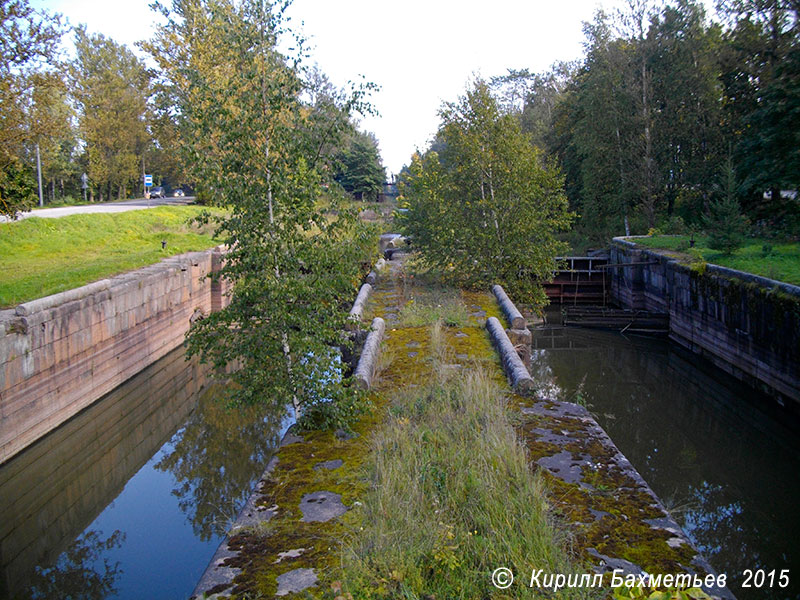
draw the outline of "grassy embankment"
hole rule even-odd
[[[707,238],[700,236],[696,238],[695,248],[706,262],[762,276],[800,286],[800,243],[779,242],[763,239],[748,239],[745,245],[729,256],[707,247]],[[651,248],[667,250],[678,258],[689,258],[689,235],[660,235],[651,237],[631,239],[637,244]]]
[[[170,256],[213,247],[217,243],[211,236],[212,226],[199,228],[186,222],[201,212],[203,207],[165,207],[116,213],[76,215],[52,219],[30,218],[16,222],[0,223],[0,308],[13,306],[19,303],[78,287],[97,280],[154,263]],[[166,249],[162,249],[162,240],[167,242]]]

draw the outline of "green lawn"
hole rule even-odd
[[[30,209],[33,211],[71,206],[89,205],[106,204],[105,202],[101,203],[96,202],[92,202],[88,200],[84,201],[82,197],[75,198],[71,197],[67,197],[54,201],[46,201],[44,205],[40,207],[38,203]]]
[[[707,237],[697,236],[695,246],[706,262],[755,274],[796,285],[800,285],[800,243],[779,242],[763,239],[748,239],[744,246],[730,255],[725,255],[718,251],[707,247]],[[647,238],[636,238],[631,240],[640,245],[652,248],[669,250],[678,257],[688,257],[689,235],[667,236],[661,235]]]
[[[211,225],[200,229],[187,223],[188,219],[200,213],[203,207],[163,207],[112,214],[87,214],[45,219],[32,217],[21,221],[0,224],[0,307],[11,307],[23,302],[77,287],[110,276],[157,262],[164,258],[190,251],[202,250],[217,245],[210,235]],[[162,250],[162,239],[167,242],[166,250]]]

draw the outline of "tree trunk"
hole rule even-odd
[[[282,348],[286,364],[287,374],[292,390],[292,404],[294,412],[295,420],[300,418],[300,402],[298,397],[294,380],[291,351],[287,332],[283,330],[282,335]],[[273,201],[273,192],[271,182],[270,153],[270,132],[265,130],[264,155],[265,176],[267,187],[267,200],[270,225],[274,226],[275,220]],[[267,95],[267,82],[262,73],[261,80],[262,110],[265,117],[269,117],[269,99]],[[280,278],[280,269],[276,255],[274,255],[274,269],[276,277]],[[262,21],[261,34],[262,45],[267,46],[265,33]]]
[[[615,129],[616,135],[620,183],[620,189],[619,196],[622,207],[624,221],[625,233],[626,236],[630,236],[630,229],[628,217],[627,204],[625,197],[625,179],[622,154],[621,139],[618,123]]]
[[[641,67],[642,85],[642,109],[643,113],[645,146],[644,151],[644,162],[645,196],[643,200],[644,207],[648,218],[648,224],[650,228],[655,227],[655,200],[653,196],[653,184],[652,171],[653,167],[652,144],[652,137],[650,116],[647,79],[646,58],[643,51]]]

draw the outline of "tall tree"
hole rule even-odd
[[[636,133],[632,139],[632,148],[637,158],[638,168],[632,170],[628,185],[632,186],[638,204],[650,228],[654,228],[661,199],[659,175],[655,144],[656,130],[652,60],[654,45],[648,34],[648,26],[654,15],[653,0],[626,0],[627,10],[619,12],[619,20],[624,36],[633,48],[631,68],[626,71],[628,79],[626,83],[635,101],[636,110],[633,116],[636,127]]]
[[[349,142],[342,150],[338,156],[338,167],[333,178],[349,193],[357,200],[376,200],[381,191],[385,178],[385,171],[381,163],[377,142],[373,134],[356,131],[351,135]]]
[[[572,216],[568,211],[561,176],[555,167],[544,160],[541,152],[521,130],[517,118],[502,113],[484,81],[479,80],[456,102],[445,105],[440,112],[442,122],[438,135],[445,143],[442,154],[430,152],[424,157],[416,156],[412,163],[406,191],[410,209],[400,222],[421,252],[423,261],[460,283],[477,286],[500,283],[529,303],[541,306],[547,302],[538,280],[545,280],[552,276],[556,255],[565,250],[565,245],[556,239],[555,233],[569,226]]]
[[[638,129],[636,92],[631,88],[634,48],[632,44],[614,37],[611,18],[599,10],[593,23],[584,26],[587,56],[572,85],[568,89],[568,98],[556,108],[554,127],[554,149],[560,157],[571,182],[568,186],[574,206],[581,215],[579,230],[593,242],[602,243],[612,235],[630,234],[629,217],[637,203],[636,187],[633,182],[640,158],[637,142]]]
[[[661,183],[666,200],[666,212],[672,215],[677,198],[691,204],[691,196],[699,194],[704,204],[708,198],[707,182],[714,180],[722,162],[725,148],[724,133],[720,125],[722,119],[720,97],[718,53],[721,42],[721,28],[715,25],[707,27],[703,7],[692,0],[676,0],[674,5],[665,7],[653,20],[648,35],[653,51],[651,62],[653,75],[654,117],[654,145]],[[684,218],[692,218],[691,212],[683,211]]]
[[[34,155],[37,146],[39,151],[44,187],[49,187],[50,198],[55,201],[57,180],[62,196],[64,193],[64,179],[76,176],[76,165],[74,161],[74,154],[77,144],[75,124],[75,113],[70,103],[64,79],[59,75],[51,73],[36,73],[31,76],[31,91],[29,112],[29,155]],[[48,195],[47,189],[44,195]]]
[[[149,141],[145,119],[149,89],[149,78],[145,66],[129,49],[100,34],[90,35],[83,26],[76,30],[75,42],[77,55],[70,72],[73,96],[79,109],[79,124],[81,136],[85,143],[88,156],[88,175],[93,184],[109,200],[114,192],[121,198],[129,184],[138,180],[141,172],[141,157]]]
[[[733,134],[736,171],[741,175],[746,207],[760,218],[776,212],[783,217],[786,207],[780,195],[781,189],[798,189],[800,182],[797,174],[799,138],[797,133],[798,107],[798,82],[800,43],[800,3],[790,0],[731,0],[720,3],[720,7],[731,23],[722,55],[722,80],[725,87],[725,107]],[[763,203],[764,192],[769,192],[770,203]],[[795,216],[800,218],[800,211],[794,210]]]
[[[297,59],[285,57],[277,48],[279,35],[286,31],[285,4],[256,0],[175,0],[170,9],[161,8],[169,21],[148,47],[165,70],[165,77],[175,91],[175,109],[191,177],[208,197],[229,208],[229,216],[221,219],[218,232],[229,248],[220,276],[234,284],[229,307],[198,322],[189,336],[189,350],[220,369],[239,364],[233,375],[235,398],[241,402],[267,402],[278,406],[293,405],[297,417],[302,416],[306,425],[317,420],[336,425],[350,414],[349,395],[337,375],[337,349],[346,319],[345,303],[351,299],[359,274],[360,260],[372,240],[358,232],[355,216],[340,212],[336,219],[318,209],[316,202],[324,181],[324,161],[309,107],[301,101],[305,87]]]
[[[40,74],[53,71],[58,63],[57,46],[63,34],[59,16],[52,17],[31,8],[26,0],[0,0],[0,213],[14,218],[19,211],[31,206],[35,199],[30,155],[26,155],[25,142],[31,138],[30,108],[33,85],[32,78]]]
[[[569,84],[573,78],[577,67],[576,63],[557,62],[545,73],[532,73],[525,69],[519,70],[509,69],[507,75],[491,78],[492,87],[499,90],[500,96],[503,100],[503,110],[519,116],[522,130],[532,136],[533,143],[542,149],[546,148],[549,142],[548,137],[552,131],[558,103],[562,100]]]

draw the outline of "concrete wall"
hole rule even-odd
[[[208,370],[195,359],[186,363],[184,349],[179,347],[131,378],[49,435],[28,447],[0,467],[0,504],[4,511],[0,524],[0,597],[17,597],[23,593],[29,576],[37,564],[53,562],[122,490],[128,481],[174,433],[197,405],[198,397],[211,388],[206,387]],[[105,530],[103,539],[112,533]]]
[[[75,289],[25,303],[12,310],[0,311],[0,464],[181,344],[193,318],[224,306],[226,299],[224,284],[214,284],[205,276],[221,266],[221,251],[216,249],[172,257],[154,265]]]
[[[612,268],[611,296],[624,307],[666,312],[670,314],[670,337],[676,342],[705,357],[735,377],[769,394],[780,403],[790,405],[793,410],[800,411],[800,287],[794,286],[714,265],[706,265],[704,270],[694,269],[671,258],[643,248],[631,242],[616,238],[611,247],[611,264],[648,263],[632,267]]]

